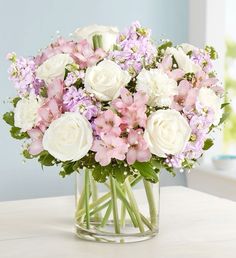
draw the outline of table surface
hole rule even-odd
[[[138,243],[126,244],[113,244],[90,242],[79,240],[73,233],[74,198],[72,196],[4,202],[0,203],[0,258],[7,258],[79,258],[127,258],[155,258],[201,258],[236,257],[236,203],[183,187],[163,187],[161,190],[161,201],[160,232],[157,237],[150,240]]]

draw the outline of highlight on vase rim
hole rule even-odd
[[[24,141],[22,155],[27,159],[37,159],[41,166],[60,166],[60,176],[64,177],[76,171],[86,170],[85,175],[87,182],[109,183],[110,194],[107,198],[114,204],[105,206],[115,211],[115,194],[123,200],[130,215],[137,223],[147,221],[141,217],[133,200],[131,188],[138,178],[144,179],[146,187],[158,182],[158,173],[162,168],[174,175],[178,170],[191,169],[204,152],[214,144],[210,133],[225,120],[224,108],[226,104],[224,90],[214,70],[213,62],[217,57],[216,51],[210,46],[201,49],[186,43],[175,46],[168,40],[162,40],[158,43],[153,40],[150,29],[142,27],[139,22],[133,22],[130,26],[120,33],[117,28],[95,25],[75,30],[71,39],[59,37],[37,55],[32,57],[19,57],[14,53],[9,53],[6,58],[10,61],[9,78],[16,88],[17,96],[11,99],[12,110],[4,114],[3,119],[11,126],[10,131],[12,137]],[[89,200],[91,187],[85,187],[83,195]],[[122,196],[124,184],[129,198]],[[85,203],[81,210],[91,209],[90,205]],[[88,214],[83,218],[89,225]],[[117,227],[115,232],[120,233]]]

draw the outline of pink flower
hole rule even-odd
[[[129,133],[127,140],[128,140],[129,148],[127,154],[127,158],[126,158],[129,165],[133,164],[136,160],[140,162],[145,162],[150,160],[151,156],[151,154],[145,141],[143,137],[143,130],[141,129],[137,129],[139,130],[131,130]]]
[[[116,136],[119,136],[121,132],[120,126],[121,124],[121,118],[113,112],[111,110],[107,110],[107,111],[102,112],[95,120],[94,122],[97,134],[102,135],[110,133]]]
[[[59,79],[56,79],[48,86],[47,93],[49,99],[52,98],[56,98],[58,100],[62,100],[64,86],[64,82],[63,81]]]
[[[76,48],[73,53],[72,55],[75,59],[78,64],[79,64],[80,68],[84,69],[85,68],[91,66],[95,64],[106,56],[106,53],[101,49],[100,48],[95,50],[95,52],[87,40],[83,40],[78,43],[77,44]]]
[[[124,160],[125,158],[125,154],[126,154],[128,150],[128,146],[124,139],[121,138],[113,135],[114,134],[107,134],[101,136],[101,139],[95,139],[93,144],[92,151],[96,152],[95,156],[95,160],[101,164],[99,165],[106,166],[110,163],[112,158],[114,158],[120,160]]]
[[[27,132],[30,137],[32,141],[28,149],[29,153],[32,155],[37,155],[41,152],[43,151],[43,147],[42,143],[43,135],[42,131],[39,129],[35,128],[28,131]]]
[[[43,106],[40,107],[38,111],[38,124],[37,124],[40,129],[40,130],[45,131],[52,121],[60,117],[61,115],[61,105],[59,105],[57,100],[54,98],[53,98],[46,101]]]
[[[179,83],[178,90],[178,95],[175,96],[172,104],[172,108],[176,109],[176,110],[180,111],[184,109],[190,109],[195,105],[198,92],[198,90],[197,88],[193,88],[192,84],[188,81],[187,80],[183,80]]]
[[[140,91],[134,94],[134,97],[126,88],[122,88],[121,91],[121,98],[120,98],[113,100],[111,105],[122,115],[122,121],[123,127],[134,128],[138,126],[146,128],[146,123],[147,117],[145,111],[146,113],[146,104],[148,99],[147,95],[143,92]]]

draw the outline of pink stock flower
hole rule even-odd
[[[122,124],[126,125],[126,127],[130,128],[134,128],[138,126],[146,128],[146,123],[147,117],[145,111],[146,113],[146,104],[148,99],[147,95],[143,92],[140,91],[134,94],[134,97],[126,88],[122,88],[121,91],[121,98],[120,98],[113,100],[111,105],[122,115]]]
[[[95,139],[93,144],[92,151],[96,152],[95,156],[95,160],[101,164],[102,166],[106,166],[110,163],[112,158],[114,158],[120,160],[124,160],[128,149],[128,146],[124,139],[117,137],[112,134],[101,135],[101,139]]]
[[[28,131],[27,132],[30,137],[32,141],[28,149],[29,153],[32,155],[37,155],[41,152],[43,151],[42,138],[43,140],[43,134],[41,130],[37,128],[35,128]]]
[[[182,80],[179,84],[178,89],[178,95],[175,96],[171,107],[179,111],[183,110],[183,108],[187,109],[191,109],[194,105],[195,104],[198,92],[198,90],[197,88],[193,88],[190,82],[186,80]]]
[[[129,165],[133,164],[136,160],[140,162],[145,162],[150,160],[151,156],[151,154],[145,141],[143,137],[143,130],[141,129],[137,129],[139,130],[131,130],[129,133],[127,140],[128,140],[129,148],[127,154],[127,158],[126,158]]]
[[[100,135],[109,133],[114,135],[119,136],[121,132],[120,126],[121,124],[121,118],[112,111],[110,110],[108,110],[103,112],[95,119],[94,123],[96,127],[96,132]]]

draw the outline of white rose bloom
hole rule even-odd
[[[80,28],[77,29],[74,33],[74,38],[78,40],[87,39],[90,44],[93,45],[93,40],[92,40],[94,35],[101,35],[102,37],[103,49],[106,51],[110,50],[116,42],[117,37],[119,33],[119,32],[118,28],[114,27],[113,27],[98,25],[94,24],[96,25],[91,25],[86,27]]]
[[[80,159],[86,155],[90,149],[92,145],[93,139],[92,129],[90,124],[86,118],[82,115],[78,113],[71,113],[69,112],[64,114],[59,118],[53,121],[45,132],[43,139],[43,145],[44,149],[48,151],[51,155],[58,159],[62,161],[70,161],[68,160],[76,161]]]
[[[195,64],[183,50],[181,47],[177,48],[171,47],[166,49],[166,54],[170,54],[173,55],[177,63],[179,68],[181,69],[186,73],[195,73],[201,70],[201,67],[197,64]]]
[[[25,98],[22,99],[18,101],[16,107],[14,111],[14,125],[17,127],[21,128],[21,132],[25,132],[33,128],[35,125],[37,118],[38,114],[38,110],[41,106],[42,105],[41,101],[37,99],[35,95],[30,95],[29,97]]]
[[[166,106],[170,106],[172,102],[173,98],[173,96],[177,94],[178,93],[177,86],[177,82],[174,80],[168,77],[168,75],[161,70],[159,69],[151,69],[150,71],[143,69],[140,73],[137,78],[137,90],[139,90],[143,91],[147,94],[149,98],[148,101],[148,105],[155,107],[157,106],[161,107]]]
[[[175,155],[181,153],[184,149],[190,137],[191,133],[191,129],[187,121],[178,111],[172,110],[159,110],[149,115],[147,122],[147,126],[144,134],[144,138],[148,145],[151,152],[159,157],[166,157],[166,153],[167,154]]]
[[[127,71],[123,71],[115,62],[108,60],[104,60],[95,66],[89,67],[86,72],[85,77],[84,83],[85,85],[85,89],[89,92],[94,94],[99,100],[104,101],[109,101],[119,96],[121,88],[127,85],[131,78]]]
[[[209,88],[203,87],[199,90],[198,100],[203,107],[207,107],[212,109],[214,112],[214,120],[213,124],[215,125],[218,125],[222,116],[223,112],[221,108],[221,100],[219,96],[217,96],[213,90]]]
[[[186,43],[183,43],[180,45],[184,52],[185,53],[187,54],[188,53],[191,51],[195,50],[196,48],[196,47],[190,44]]]
[[[67,54],[58,54],[54,56],[53,56],[47,60],[41,65],[37,68],[36,73],[37,78],[44,80],[46,84],[50,84],[51,81],[56,78],[61,79],[63,79],[65,74],[65,68],[67,64],[70,64],[74,62],[71,56]]]

